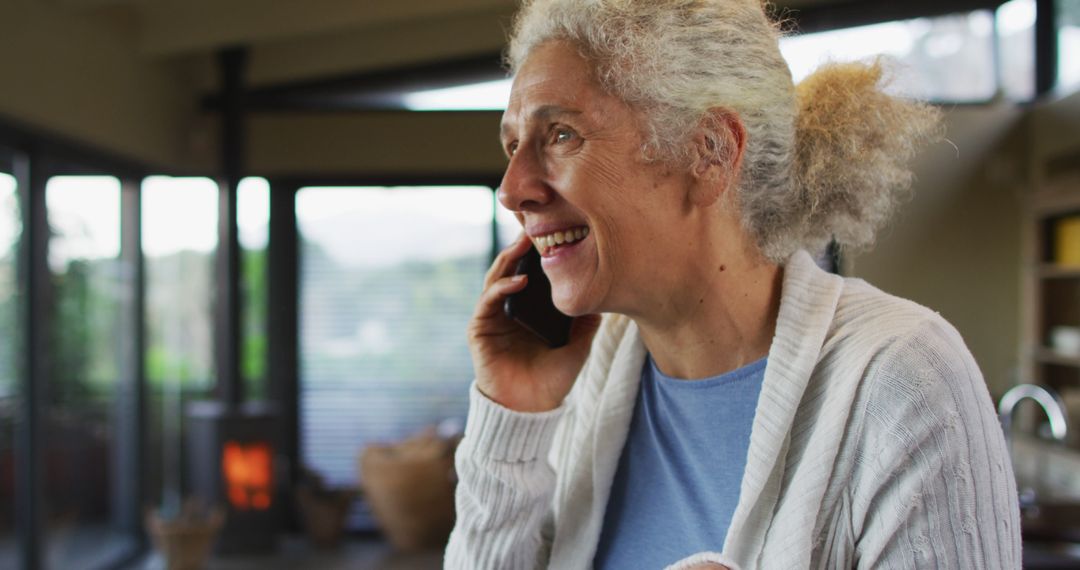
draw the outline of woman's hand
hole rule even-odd
[[[506,297],[523,289],[527,282],[526,276],[513,276],[516,261],[533,245],[523,233],[517,240],[498,255],[485,277],[484,289],[468,328],[469,345],[480,391],[495,402],[512,410],[524,412],[541,412],[557,408],[569,392],[589,352],[592,339],[600,323],[600,315],[590,315],[574,318],[568,345],[552,350],[541,340],[505,315],[503,308]]]

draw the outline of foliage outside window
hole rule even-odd
[[[49,228],[48,259],[53,301],[50,305],[46,405],[42,412],[43,423],[44,490],[46,519],[46,558],[50,567],[96,567],[114,561],[134,546],[134,538],[118,527],[120,513],[114,512],[114,492],[124,492],[115,487],[118,447],[118,395],[120,367],[120,338],[133,332],[122,330],[120,316],[122,297],[130,292],[130,283],[122,269],[120,257],[120,182],[116,178],[100,176],[62,176],[50,178],[46,186],[46,203]]]
[[[464,333],[490,259],[494,210],[490,187],[426,187],[420,188],[301,188],[295,201],[301,241],[301,402],[301,443],[304,465],[322,474],[331,485],[357,485],[357,456],[366,444],[398,440],[447,419],[463,420],[467,410],[467,387],[473,376]],[[353,528],[370,528],[371,520],[359,509],[350,520]]]
[[[146,483],[152,498],[168,511],[180,508],[183,469],[182,444],[184,405],[188,401],[208,397],[215,381],[213,339],[213,290],[217,237],[218,185],[209,178],[178,178],[155,176],[144,179],[142,186],[142,246],[145,262],[147,419],[147,449],[151,450],[147,458]]]
[[[268,181],[262,178],[245,178],[239,183],[237,212],[240,246],[242,251],[241,288],[242,306],[241,374],[245,388],[245,397],[249,400],[263,400],[268,399],[266,362],[267,354],[267,255],[270,187]]]
[[[18,252],[21,235],[21,219],[16,180],[9,173],[0,172],[0,329],[8,333],[0,336],[0,568],[16,567],[18,560],[16,549],[5,545],[13,545],[15,540],[15,491],[11,477],[15,470],[14,446],[15,428],[18,410],[18,379],[21,366],[18,360],[20,353],[19,299],[17,293]]]

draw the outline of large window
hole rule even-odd
[[[146,271],[146,360],[148,439],[146,482],[149,494],[167,511],[178,508],[181,501],[183,464],[182,439],[185,401],[206,398],[214,386],[213,313],[214,258],[217,242],[218,185],[209,178],[177,178],[154,176],[144,180],[142,187],[142,241]]]
[[[134,547],[134,538],[120,528],[112,497],[118,450],[117,425],[121,335],[131,332],[121,330],[120,303],[126,288],[120,261],[120,182],[116,178],[97,176],[63,176],[50,178],[45,191],[50,233],[48,263],[52,284],[53,299],[50,308],[48,379],[44,418],[45,552],[49,568],[96,567],[115,560]]]
[[[0,330],[5,331],[0,337],[0,568],[15,568],[18,560],[15,544],[15,449],[14,442],[16,421],[19,407],[18,393],[20,364],[19,333],[22,329],[18,318],[20,309],[17,293],[17,280],[18,250],[21,233],[21,220],[16,180],[10,173],[0,171]]]
[[[1000,6],[995,13],[996,31],[998,46],[998,65],[999,81],[1002,94],[1012,100],[1023,101],[1032,99],[1035,94],[1035,29],[1036,13],[1035,0],[1012,0]]]
[[[1075,0],[1060,0],[1056,2],[1059,28],[1058,35],[1058,83],[1061,90],[1073,90],[1080,86],[1080,56],[1076,55],[1080,53],[1080,3]]]
[[[446,419],[463,420],[467,409],[467,388],[473,376],[464,333],[489,262],[493,236],[493,196],[488,187],[355,188],[303,188],[295,198],[301,245],[301,399],[300,404],[303,463],[337,485],[357,485],[357,456],[367,443],[393,441]],[[353,528],[371,525],[361,509],[352,518]]]
[[[866,61],[882,55],[887,58],[892,81],[888,90],[893,94],[938,102],[986,102],[999,93],[1013,100],[1030,100],[1034,94],[1034,44],[1035,0],[1010,0],[995,11],[983,10],[786,36],[780,39],[781,52],[791,69],[794,80],[799,82],[825,62]],[[449,110],[504,110],[509,98],[511,80],[506,79],[405,93],[400,100],[404,108],[416,111]],[[1080,4],[1074,0],[1058,0],[1060,26],[1059,37],[1059,76],[1064,87],[1080,84],[1080,61],[1071,55],[1080,51]]]
[[[790,67],[796,84],[826,62],[858,61],[884,55],[896,63],[891,91],[902,95],[941,101],[977,101],[990,99],[996,92],[994,52],[994,19],[990,12],[981,11],[965,14],[900,21],[788,37],[781,40],[781,50]]]
[[[269,227],[269,182],[262,178],[245,178],[239,183],[237,197],[237,219],[240,247],[242,251],[241,283],[242,311],[242,339],[240,359],[240,370],[245,388],[246,400],[268,400],[266,363],[267,337],[267,251]]]

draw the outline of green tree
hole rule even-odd
[[[242,284],[243,310],[241,374],[245,384],[247,399],[267,399],[266,364],[267,352],[267,257],[265,249],[259,250],[244,250],[243,255]]]
[[[109,278],[117,260],[71,260],[63,271],[52,275],[54,301],[51,305],[51,334],[49,368],[50,392],[52,403],[64,407],[82,406],[108,397],[118,375],[116,338],[119,321],[118,284]]]

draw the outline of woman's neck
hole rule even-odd
[[[719,253],[712,259],[692,264],[668,282],[672,289],[661,294],[667,301],[656,304],[655,310],[632,316],[639,328],[644,342],[658,368],[667,375],[678,378],[695,379],[713,376],[736,369],[766,356],[774,336],[779,309],[783,272],[780,266],[766,261],[748,248],[738,248],[736,252]]]

